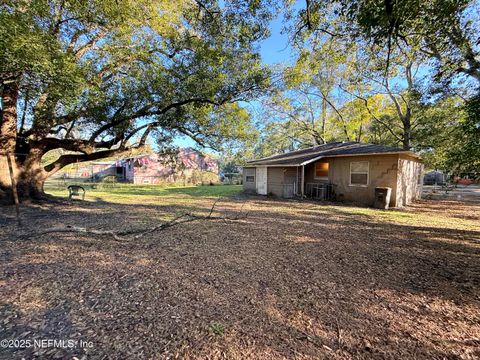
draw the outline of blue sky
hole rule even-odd
[[[271,64],[283,62],[290,62],[292,59],[291,51],[291,47],[289,46],[288,37],[286,34],[281,34],[282,28],[282,19],[281,15],[270,23],[270,27],[271,33],[270,37],[262,41],[260,45],[260,52],[262,60],[265,64]]]
[[[276,19],[272,20],[270,24],[271,35],[260,43],[260,53],[262,61],[265,64],[288,63],[292,61],[293,57],[290,45],[289,47],[288,35],[281,33],[282,29],[282,17],[280,14]],[[174,146],[185,147],[195,147],[196,143],[188,137],[184,136],[178,136],[174,141]]]

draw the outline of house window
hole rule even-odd
[[[353,186],[366,186],[368,185],[369,173],[369,162],[367,161],[363,161],[359,162],[351,162],[350,165],[350,185]]]
[[[328,179],[329,163],[327,162],[319,162],[315,163],[315,171],[314,178],[317,179]]]
[[[254,182],[254,176],[246,176],[246,182]]]

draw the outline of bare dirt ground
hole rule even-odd
[[[286,358],[347,359],[480,359],[480,202],[422,201],[404,211],[383,211],[328,204],[248,198],[244,208],[249,217],[237,221],[207,220],[188,223],[150,234],[136,241],[117,241],[109,236],[61,233],[19,238],[11,208],[0,208],[0,334],[2,339],[70,339],[88,341],[91,347],[0,349],[0,358],[60,358],[116,359],[139,358],[282,359]],[[207,213],[213,201],[201,197],[181,206],[174,197],[151,203],[122,204],[98,201],[24,206],[22,211],[24,222],[32,232],[64,224],[88,226],[104,229],[144,228],[193,207]],[[233,214],[242,207],[243,200],[227,199],[217,205],[219,212]]]

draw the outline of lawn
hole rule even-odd
[[[121,183],[113,184],[96,185],[94,189],[90,184],[81,184],[86,190],[86,201],[106,201],[114,203],[144,203],[145,201],[149,203],[157,203],[161,199],[180,199],[187,202],[199,197],[204,198],[230,197],[240,193],[242,189],[241,185],[191,186],[176,186],[170,187],[151,185],[137,185]],[[57,197],[68,197],[68,191],[65,185],[56,182],[46,183],[46,192]]]
[[[422,201],[402,211],[385,211],[335,204],[269,199],[242,195],[238,186],[216,186],[173,188],[120,186],[116,188],[87,190],[87,201],[24,205],[21,210],[24,222],[32,233],[62,225],[75,225],[116,231],[149,228],[186,211],[208,215],[215,198],[222,197],[213,210],[217,219],[193,221],[148,234],[136,240],[116,240],[107,235],[63,233],[18,238],[13,208],[0,208],[1,241],[0,330],[5,339],[72,339],[87,341],[90,347],[5,350],[2,358],[58,357],[118,358],[273,359],[297,358],[354,359],[386,358],[395,359],[471,359],[480,357],[480,203],[473,201]],[[52,194],[66,196],[65,190],[51,189]]]

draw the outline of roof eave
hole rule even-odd
[[[367,156],[390,155],[399,155],[401,154],[410,156],[421,160],[420,156],[410,151],[394,151],[392,152],[365,153],[351,154],[325,155],[317,156],[311,159],[304,161],[301,163],[292,164],[288,163],[280,164],[251,163],[247,163],[246,167],[247,166],[251,166],[253,167],[257,166],[278,167],[289,167],[304,166],[319,160],[323,158],[329,157],[342,157],[363,156]]]
[[[410,156],[416,158],[421,159],[421,157],[413,152],[411,151],[406,150],[404,151],[392,151],[386,152],[368,153],[348,154],[329,155],[325,155],[322,157],[340,157],[359,156],[364,156],[385,155],[399,155],[401,154]]]
[[[247,164],[243,167],[255,167],[259,166],[268,167],[294,167],[301,166],[301,164]]]

